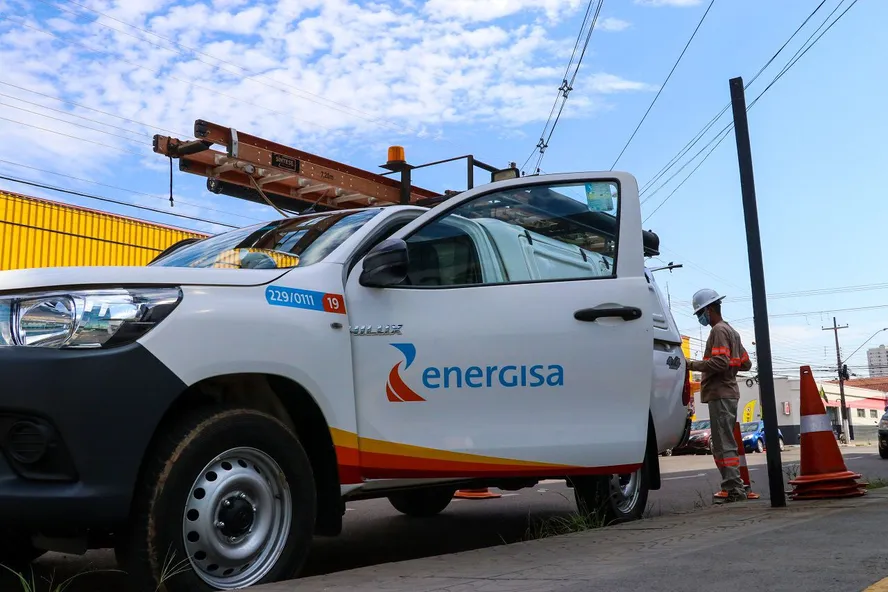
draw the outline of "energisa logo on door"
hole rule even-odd
[[[419,374],[423,388],[431,390],[441,389],[464,388],[474,389],[491,388],[555,388],[564,386],[564,368],[557,364],[508,364],[506,365],[434,366],[425,367]],[[389,402],[418,402],[426,400],[409,386],[401,374],[402,370],[407,371],[416,359],[416,347],[411,343],[393,343],[392,346],[400,351],[405,358],[391,368],[386,385],[386,392]]]

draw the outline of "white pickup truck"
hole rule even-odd
[[[689,387],[680,336],[644,258],[658,250],[658,237],[642,230],[637,181],[624,173],[530,176],[489,184],[460,194],[435,207],[389,206],[302,215],[228,232],[168,251],[147,267],[37,269],[0,273],[0,506],[0,565],[28,562],[44,551],[115,547],[121,566],[144,588],[153,590],[171,564],[185,567],[165,583],[168,590],[225,590],[292,577],[301,570],[314,535],[338,535],[347,501],[385,497],[403,514],[427,517],[445,510],[457,489],[492,487],[515,490],[552,478],[568,479],[582,508],[620,521],[642,515],[650,489],[660,488],[658,455],[687,438]]]

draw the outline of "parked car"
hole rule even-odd
[[[879,453],[882,459],[888,459],[888,410],[886,410],[879,422],[878,429],[878,441]]]
[[[757,421],[741,423],[741,431],[745,452],[763,452],[765,448],[765,442],[764,423],[761,419]],[[778,427],[779,447],[780,451],[785,450],[784,440],[781,432]]]
[[[671,452],[672,455],[687,454],[711,454],[711,433],[710,420],[699,420],[692,422],[689,438],[682,444],[673,448]]]

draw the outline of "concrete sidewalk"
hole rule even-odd
[[[861,498],[834,501],[788,502],[788,508],[772,509],[766,500],[712,507],[688,513],[666,516],[570,535],[467,552],[371,567],[251,588],[254,592],[550,592],[611,591],[615,589],[661,591],[763,590],[774,591],[860,591],[888,576],[888,488],[871,491]]]

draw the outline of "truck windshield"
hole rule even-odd
[[[210,237],[183,247],[151,263],[151,266],[174,267],[248,269],[280,269],[306,266],[322,260],[358,229],[380,212],[379,208],[365,210],[345,211],[300,216],[242,228]]]

